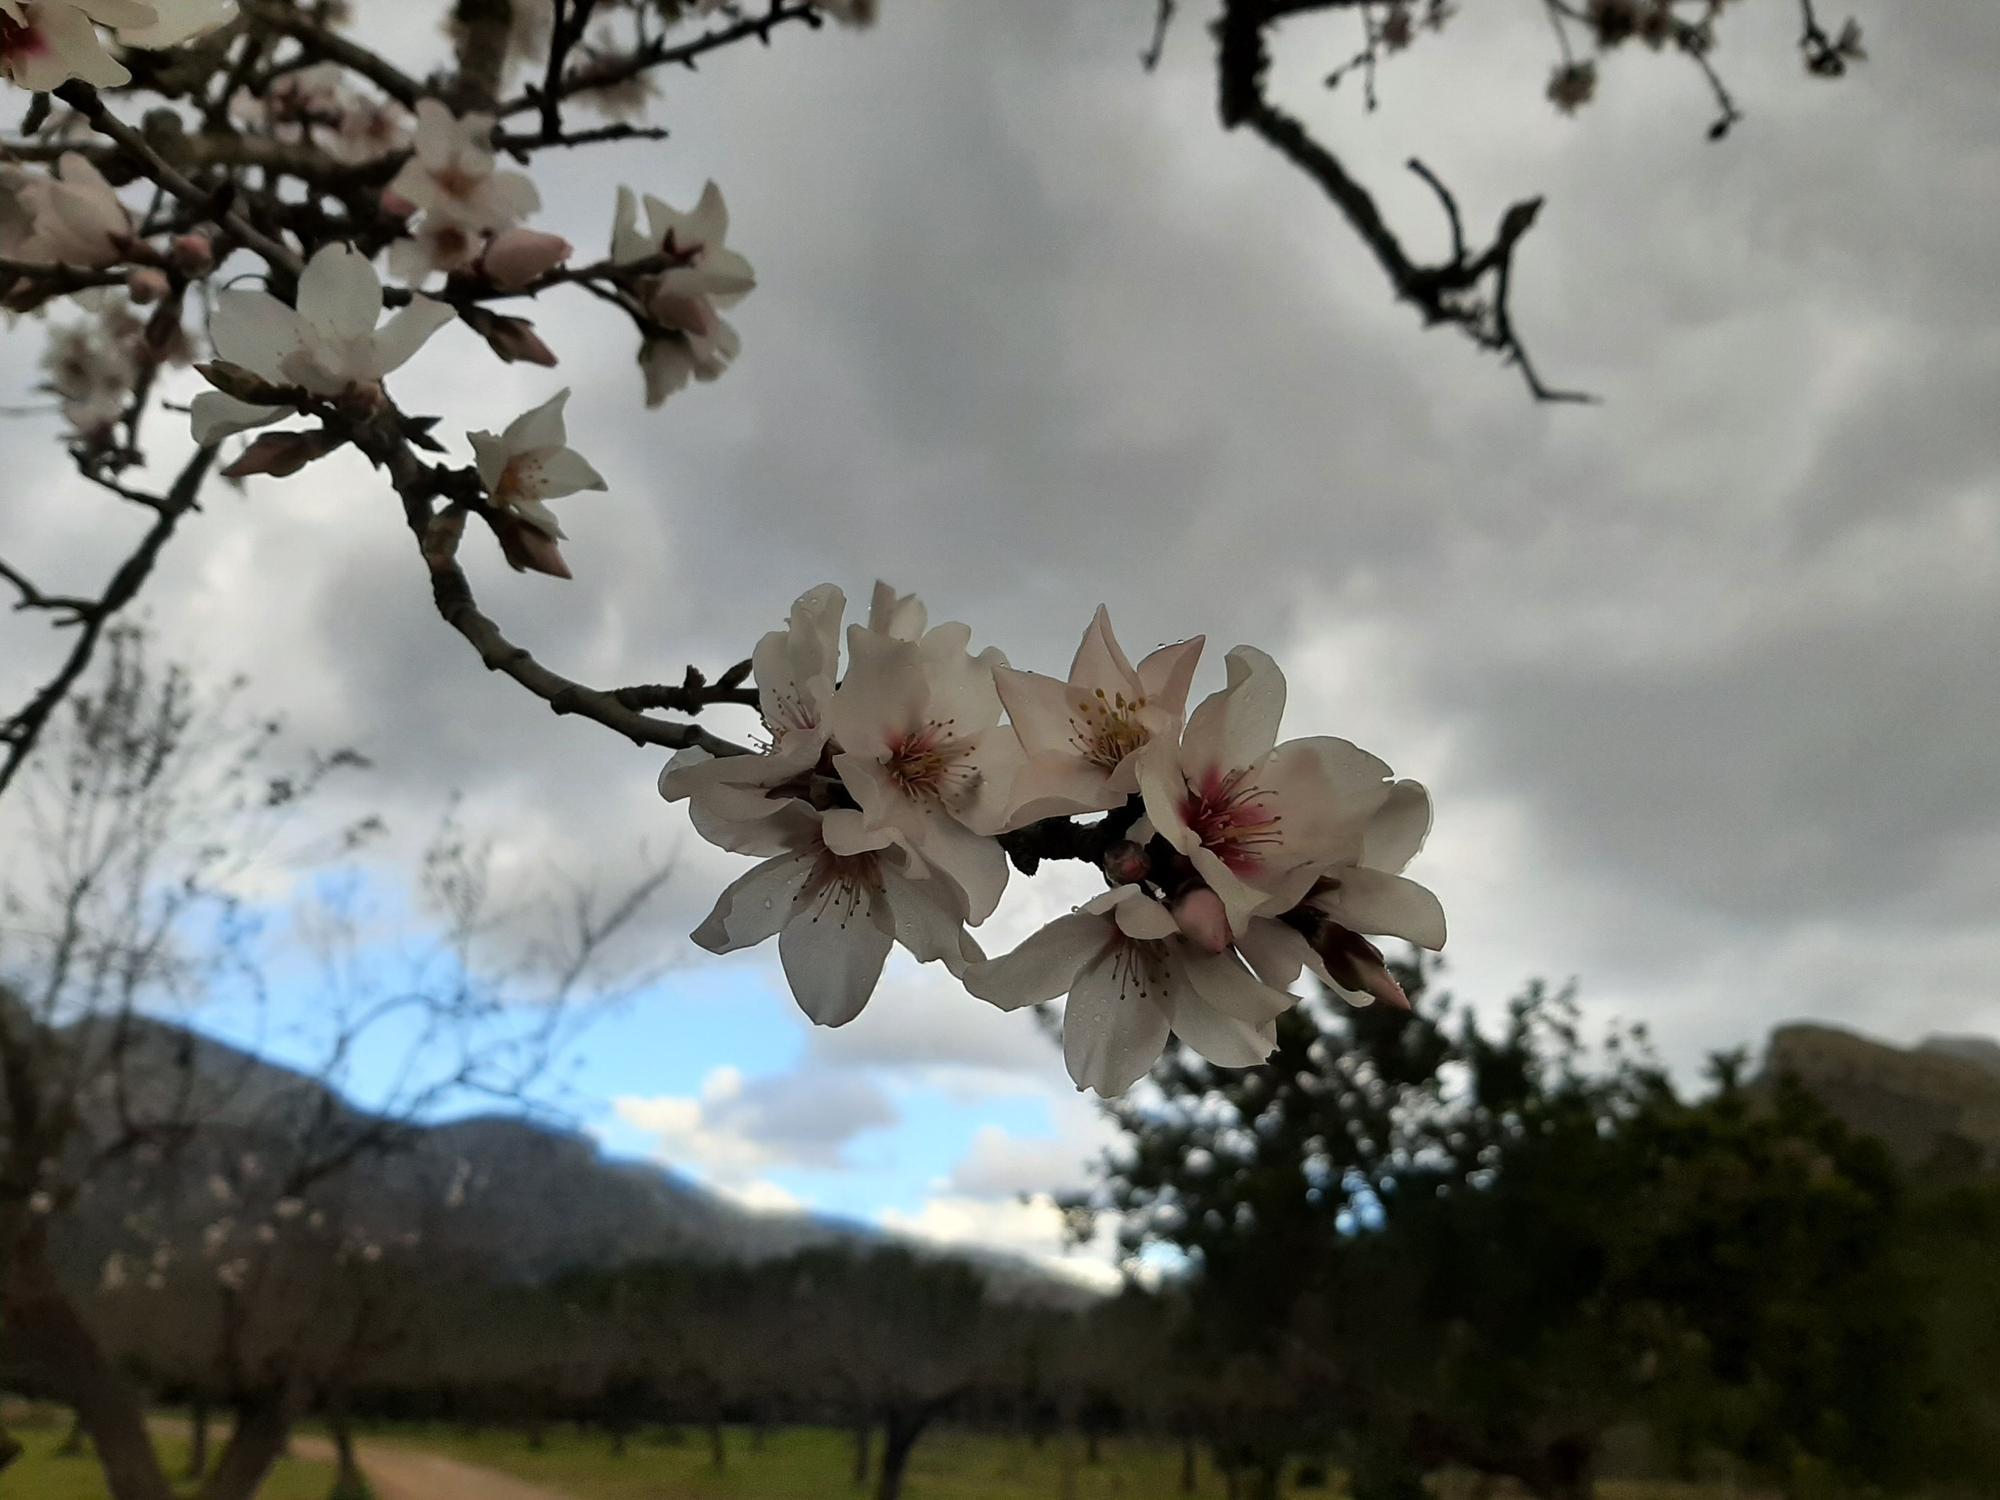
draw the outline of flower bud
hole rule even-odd
[[[406,219],[417,213],[418,206],[415,202],[392,188],[385,187],[381,193],[379,201],[382,211],[393,218]]]
[[[497,314],[475,305],[461,309],[460,317],[480,335],[499,358],[508,363],[524,362],[552,368],[559,362],[555,353],[540,337],[529,320]]]
[[[517,571],[537,572],[564,579],[571,579],[573,575],[561,554],[557,541],[539,528],[505,510],[488,517],[507,563]]]
[[[560,236],[524,228],[512,228],[495,235],[477,264],[488,280],[505,290],[518,290],[537,280],[567,259],[573,251],[571,244]]]
[[[156,302],[167,295],[170,289],[170,283],[163,271],[150,267],[141,267],[129,273],[126,284],[129,295],[134,303],[145,305]]]
[[[1380,950],[1366,938],[1335,922],[1320,919],[1306,933],[1308,940],[1321,959],[1327,975],[1344,991],[1366,995],[1394,1009],[1409,1010],[1411,1005],[1407,995],[1389,968]]]
[[[260,474],[283,477],[296,473],[308,464],[341,446],[346,438],[322,429],[311,431],[282,431],[263,434],[253,441],[241,456],[222,472],[222,477],[234,479]]]
[[[1189,887],[1176,896],[1171,905],[1171,912],[1183,935],[1196,946],[1212,954],[1220,954],[1230,947],[1233,940],[1224,906],[1219,896],[1207,886],[1197,884]]]
[[[208,235],[200,232],[189,232],[175,236],[171,242],[169,252],[172,263],[182,274],[193,277],[206,274],[215,264],[213,243]]]
[[[1150,861],[1144,846],[1130,840],[1121,840],[1106,850],[1102,863],[1107,877],[1115,885],[1136,884],[1146,879],[1150,872]]]

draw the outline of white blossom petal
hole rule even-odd
[[[1158,1060],[1170,1030],[1169,1016],[1162,1003],[1165,997],[1153,992],[1160,976],[1132,943],[1118,943],[1109,948],[1085,968],[1072,989],[1065,1011],[1063,1033],[1065,1064],[1077,1086],[1111,1098],[1122,1094]]]
[[[1047,924],[1006,955],[968,966],[963,979],[968,992],[1000,1009],[1010,1011],[1050,1001],[1071,991],[1084,969],[1117,939],[1113,927],[1102,917],[1084,913],[1070,913]]]
[[[835,900],[803,901],[781,931],[779,945],[781,963],[797,1003],[814,1023],[835,1028],[855,1018],[863,1010],[879,979],[893,940],[874,920],[873,903],[881,897],[858,880],[844,883],[856,902],[850,909]]]

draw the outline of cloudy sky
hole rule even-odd
[[[1730,14],[1720,59],[1749,117],[1725,144],[1705,142],[1708,101],[1691,69],[1638,52],[1613,58],[1592,108],[1564,121],[1542,99],[1550,43],[1533,6],[1479,6],[1383,73],[1379,111],[1314,84],[1353,44],[1341,28],[1296,31],[1280,84],[1427,249],[1442,238],[1433,203],[1399,164],[1421,154],[1481,225],[1527,193],[1549,201],[1519,260],[1514,309],[1547,376],[1604,394],[1600,408],[1535,408],[1513,376],[1447,333],[1422,333],[1326,203],[1256,142],[1217,129],[1203,4],[1186,5],[1158,75],[1138,70],[1152,0],[889,0],[874,31],[795,34],[663,81],[668,143],[550,163],[542,222],[595,250],[621,180],[684,204],[715,177],[761,284],[735,315],[747,352],[724,379],[644,412],[628,332],[587,300],[543,310],[562,370],[493,367],[462,330],[446,330],[394,387],[450,430],[497,426],[569,382],[573,439],[611,484],[564,507],[578,582],[566,586],[473,560],[486,606],[552,665],[605,684],[732,662],[808,585],[892,579],[1021,664],[1059,672],[1100,600],[1134,650],[1193,633],[1270,649],[1291,678],[1288,733],[1348,736],[1434,788],[1439,824],[1417,869],[1451,913],[1450,985],[1490,1004],[1532,975],[1578,979],[1591,1015],[1646,1019],[1677,1066],[1803,1015],[1910,1042],[1934,1031],[2000,1031],[2000,507],[1992,433],[2000,383],[1991,211],[2000,187],[2000,122],[1990,94],[2000,15],[1984,6],[1859,7],[1872,60],[1838,85],[1803,76],[1790,5],[1756,0]],[[651,942],[672,972],[589,1035],[576,1080],[580,1111],[616,1150],[656,1155],[753,1203],[809,1205],[931,1234],[1046,1247],[1053,1215],[1018,1195],[1076,1183],[1101,1130],[1031,1021],[988,1013],[936,973],[895,964],[870,1010],[840,1033],[816,1032],[794,1013],[770,950],[718,962],[683,941],[738,862],[700,846],[652,790],[658,757],[549,712],[483,671],[433,615],[395,505],[362,465],[334,458],[299,480],[220,496],[169,557],[150,607],[178,649],[221,670],[247,670],[308,739],[358,743],[381,763],[375,797],[411,833],[457,788],[521,880],[550,865],[617,876],[643,840],[681,863]],[[82,583],[103,560],[101,514],[32,420],[9,428],[8,547]],[[1088,891],[1064,881],[1019,882],[991,929],[998,947]],[[0,676],[25,676],[40,642],[20,623],[0,627]],[[7,342],[9,387],[25,385],[33,339]],[[408,8],[361,0],[363,20],[392,33]]]

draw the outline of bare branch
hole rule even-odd
[[[212,464],[214,449],[200,447],[183,467],[165,496],[155,498],[155,519],[133,551],[114,574],[101,596],[76,619],[80,628],[70,651],[53,678],[0,727],[0,793],[4,793],[33,750],[51,715],[90,664],[105,629],[138,594],[182,518],[197,506],[198,491]]]
[[[1479,345],[1521,368],[1532,395],[1539,401],[1582,402],[1593,399],[1585,394],[1550,388],[1536,376],[1505,308],[1511,262],[1517,242],[1533,222],[1542,200],[1526,199],[1509,207],[1493,242],[1478,254],[1467,254],[1459,228],[1451,259],[1426,265],[1410,257],[1370,194],[1301,122],[1270,99],[1266,88],[1270,59],[1264,29],[1289,9],[1275,0],[1229,0],[1218,26],[1220,114],[1225,128],[1246,126],[1322,189],[1370,251],[1399,297],[1417,307],[1426,325],[1454,325]],[[1448,216],[1457,223],[1456,203],[1428,169],[1412,165],[1446,203]],[[1489,307],[1475,293],[1487,276],[1495,277],[1495,304]]]

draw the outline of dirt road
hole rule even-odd
[[[362,1467],[378,1500],[573,1500],[568,1495],[444,1457],[390,1447],[362,1444],[358,1451]],[[335,1457],[333,1445],[325,1439],[301,1435],[291,1445],[292,1456],[310,1462],[331,1464]]]

